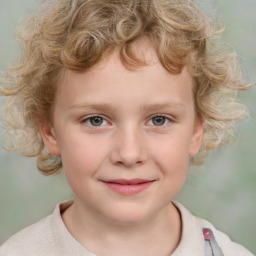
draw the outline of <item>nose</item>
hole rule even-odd
[[[147,156],[145,148],[145,142],[144,142],[142,137],[142,133],[138,128],[132,127],[127,127],[123,129],[119,129],[115,134],[115,137],[112,149],[110,155],[111,162],[115,165],[122,165],[126,167],[131,167],[145,163]]]

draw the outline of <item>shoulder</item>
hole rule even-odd
[[[54,246],[53,242],[53,238],[50,226],[51,218],[53,216],[48,216],[40,221],[22,230],[14,235],[5,242],[0,248],[0,256],[19,256],[24,255],[29,256],[35,255],[35,251],[37,255],[52,255],[46,253],[50,251],[53,252],[53,248]]]
[[[78,255],[88,256],[95,255],[88,251],[77,242],[72,236],[67,229],[63,221],[61,216],[62,212],[68,208],[73,202],[72,200],[68,200],[57,204],[53,213],[53,214],[30,226],[24,229],[13,236],[3,244],[0,248],[0,256],[55,256]]]
[[[216,229],[213,224],[203,219],[194,216],[181,204],[177,202],[174,202],[174,203],[180,211],[182,216],[182,220],[184,218],[188,219],[185,222],[185,223],[189,221],[195,223],[195,226],[198,231],[197,233],[202,235],[202,239],[204,239],[203,231],[204,229],[208,229],[211,231],[214,238],[225,256],[253,256],[253,254],[246,249],[246,248],[239,244],[232,241],[231,240],[226,234]]]

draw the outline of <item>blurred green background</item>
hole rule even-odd
[[[252,118],[242,122],[237,130],[238,142],[213,152],[209,156],[208,162],[199,168],[191,168],[185,185],[177,199],[190,209],[193,214],[206,219],[214,223],[216,227],[227,233],[233,240],[242,244],[256,254],[256,168],[255,164],[256,156],[256,88],[252,87],[249,92],[244,92],[240,97],[240,101],[248,106]],[[10,236],[19,230],[51,213],[57,202],[70,198],[72,193],[68,186],[63,174],[50,177],[44,177],[38,173],[34,159],[26,159],[13,152],[4,152],[2,137],[3,132],[0,127],[0,245]],[[212,17],[225,23],[226,29],[223,39],[232,44],[239,54],[246,78],[251,82],[256,82],[256,0],[231,0],[205,1],[197,1]],[[0,72],[18,58],[19,48],[15,40],[15,28],[23,18],[37,7],[39,0],[0,0]]]

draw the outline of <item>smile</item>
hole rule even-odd
[[[151,186],[155,180],[151,180],[135,179],[131,180],[119,179],[118,180],[114,180],[102,181],[108,188],[117,193],[124,195],[133,195],[141,192],[145,190]]]

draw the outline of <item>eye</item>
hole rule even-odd
[[[99,116],[91,116],[91,117],[84,119],[82,122],[87,124],[89,126],[99,127],[100,126],[107,125],[107,122],[103,117]]]
[[[159,126],[163,126],[170,122],[172,120],[169,118],[161,115],[157,115],[150,119],[150,122],[149,120],[150,125]]]

